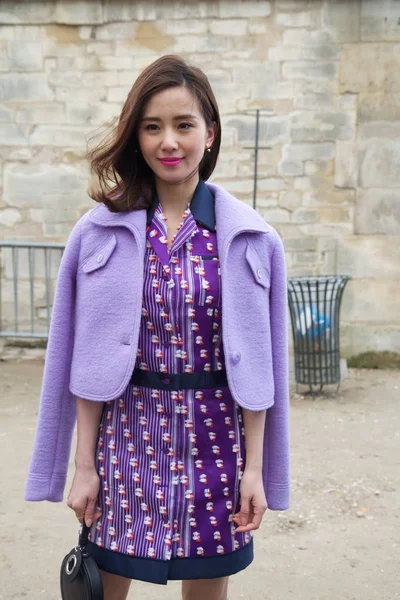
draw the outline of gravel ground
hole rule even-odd
[[[261,529],[255,534],[256,558],[247,570],[231,578],[229,600],[393,600],[400,597],[399,579],[400,511],[399,481],[400,467],[400,425],[399,421],[400,371],[381,372],[351,370],[339,393],[314,398],[293,393],[291,403],[291,508],[283,512],[267,511]],[[34,434],[43,365],[42,361],[8,360],[0,363],[0,452],[2,457],[0,473],[3,484],[0,488],[0,599],[59,600],[58,573],[62,557],[76,542],[77,530],[75,518],[65,504],[24,503],[23,491]],[[133,582],[130,598],[148,600],[178,600],[180,584],[172,581],[167,587]]]

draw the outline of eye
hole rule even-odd
[[[156,124],[149,124],[145,126],[145,130],[148,131],[156,131],[158,127]]]
[[[181,123],[179,126],[179,128],[186,130],[187,130],[192,127],[194,126],[190,123]]]

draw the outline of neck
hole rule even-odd
[[[169,184],[158,179],[156,181],[156,189],[158,198],[164,214],[167,216],[180,218],[190,202],[192,198],[199,181],[199,174],[197,173],[188,180],[181,183],[173,184]]]

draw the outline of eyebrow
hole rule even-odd
[[[181,115],[174,117],[174,120],[181,120],[188,119],[197,120],[197,118],[195,115],[189,114],[184,114],[186,115]],[[149,116],[150,117],[144,117],[143,116],[142,121],[154,121],[159,122],[163,119],[161,119],[157,117],[153,117]]]

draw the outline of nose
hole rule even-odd
[[[173,131],[169,129],[166,129],[164,133],[161,145],[162,150],[165,151],[170,151],[175,150],[178,148],[178,144]]]

